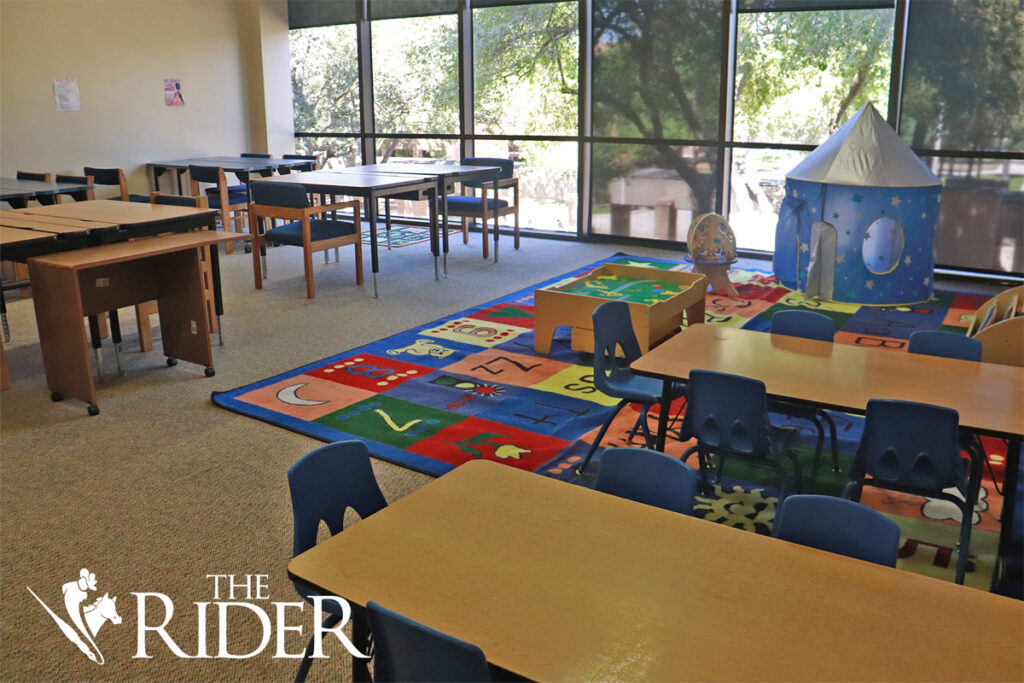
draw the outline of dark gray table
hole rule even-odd
[[[174,170],[176,174],[178,193],[183,195],[181,179],[190,165],[216,167],[222,167],[226,172],[239,173],[250,173],[276,169],[297,167],[308,165],[311,161],[302,159],[283,159],[231,156],[210,156],[155,162],[148,162],[147,166],[153,170],[154,189],[160,192],[159,177],[167,170]]]
[[[20,198],[31,199],[43,195],[67,194],[73,192],[93,190],[93,185],[82,183],[49,182],[3,177],[0,181],[0,200],[5,200],[13,198]]]

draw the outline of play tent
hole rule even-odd
[[[929,300],[933,287],[933,246],[939,210],[941,183],[928,167],[915,155],[869,102],[859,110],[836,132],[786,175],[786,196],[781,206],[776,233],[774,268],[776,278],[785,286],[825,300],[876,305],[907,304]]]

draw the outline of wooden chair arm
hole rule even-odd
[[[357,218],[360,216],[360,204],[359,200],[350,200],[348,201],[312,206],[307,209],[308,215],[316,215],[328,212],[351,208]]]

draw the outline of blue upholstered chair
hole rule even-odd
[[[954,410],[934,405],[905,401],[873,399],[868,401],[863,434],[855,455],[851,471],[851,478],[843,493],[844,498],[859,502],[862,486],[869,485],[949,501],[959,509],[962,517],[955,582],[962,584],[966,571],[973,514],[980,486],[981,462],[976,459],[966,460],[960,456],[958,413]],[[946,492],[951,488],[955,489],[960,495]]]
[[[345,513],[350,507],[363,519],[386,507],[387,503],[374,476],[367,448],[363,442],[354,440],[323,445],[301,457],[287,472],[293,515],[293,556],[297,556],[316,545],[320,523],[325,522],[331,535],[343,531]],[[295,681],[304,681],[308,672],[315,643],[315,633],[308,643]],[[342,617],[341,609],[334,601],[326,600],[321,604],[331,614],[324,622],[325,629],[335,627]],[[295,589],[304,600],[312,603],[312,597],[320,593],[296,582]]]
[[[57,174],[54,180],[58,183],[76,183],[90,185],[94,184],[94,179],[89,175],[78,176],[62,174]],[[79,190],[75,191],[58,193],[58,203],[61,196],[69,196],[76,201],[86,201],[94,198],[94,190]]]
[[[825,429],[827,425],[830,439],[833,472],[840,472],[838,452],[837,431],[834,421],[827,411],[815,407],[774,399],[771,403],[772,412],[783,413],[795,418],[807,420],[814,424],[818,434],[816,449],[808,486],[812,491],[816,481],[824,442]],[[834,320],[823,313],[801,309],[777,311],[772,317],[770,333],[822,341],[833,342],[835,331]]]
[[[679,460],[661,452],[640,448],[621,447],[606,449],[600,459],[598,476],[595,488],[600,491],[638,502],[689,515],[693,508],[698,477],[697,472]]]
[[[884,515],[856,502],[830,496],[812,495],[790,495],[778,505],[771,534],[776,538],[895,568],[899,548],[900,530],[896,523]]]
[[[638,403],[641,407],[640,415],[628,437],[632,440],[638,429],[642,430],[647,448],[653,448],[654,441],[647,424],[647,417],[650,407],[660,402],[663,381],[634,374],[628,365],[641,356],[641,350],[634,331],[628,304],[620,301],[609,301],[598,306],[593,313],[594,354],[593,361],[595,387],[607,396],[621,399],[600,429],[585,457],[575,468],[576,475],[582,475],[611,424],[623,407],[630,403]],[[676,389],[675,397],[682,396],[685,392],[681,386]]]
[[[471,643],[455,638],[384,607],[370,600],[367,607],[374,643],[374,681],[470,682],[491,681],[491,676],[485,655],[479,647]]]
[[[84,175],[93,177],[93,185],[117,186],[119,190],[119,196],[111,199],[119,199],[123,201],[129,201],[129,192],[126,177],[124,171],[120,168],[106,168],[84,167]]]
[[[467,157],[460,162],[464,166],[493,166],[502,168],[498,181],[474,181],[462,183],[462,195],[447,195],[449,216],[463,217],[462,221],[464,244],[469,242],[469,219],[480,220],[483,238],[483,258],[489,258],[488,221],[493,218],[495,232],[499,229],[499,217],[510,214],[514,214],[514,247],[520,249],[519,210],[519,181],[514,175],[514,163],[511,159],[475,157]],[[512,191],[511,202],[506,198],[496,197],[496,192],[510,187]],[[481,196],[476,195],[477,190],[481,191]]]
[[[238,232],[244,232],[245,221],[244,216],[249,206],[249,195],[245,186],[240,190],[229,190],[223,168],[211,166],[190,165],[189,170],[192,196],[201,196],[200,183],[214,184],[216,190],[214,194],[206,193],[209,201],[209,207],[220,211],[220,220],[223,229]],[[225,247],[226,253],[233,253],[233,242],[227,242]]]
[[[802,486],[799,462],[788,447],[799,430],[795,428],[784,428],[772,426],[768,416],[768,405],[765,385],[761,381],[736,375],[704,370],[691,370],[687,387],[687,405],[683,427],[683,432],[697,439],[697,445],[688,449],[681,458],[685,462],[694,452],[698,455],[702,485],[708,487],[708,473],[711,454],[717,455],[720,477],[727,457],[737,457],[753,464],[771,468],[778,474],[780,482],[780,500],[786,496],[788,490],[789,474],[783,464],[783,458],[788,457],[791,462],[797,490]]]
[[[934,330],[917,330],[910,335],[907,351],[911,353],[944,357],[979,362],[981,361],[983,346],[982,342],[975,338],[953,332]]]
[[[305,160],[309,162],[308,164],[286,167],[283,166],[279,168],[279,174],[286,175],[293,171],[297,172],[312,171],[317,169],[319,162],[317,155],[282,154],[282,159],[291,160]]]
[[[337,203],[311,206],[305,189],[301,185],[255,181],[250,184],[253,202],[248,209],[257,226],[253,232],[253,253],[255,286],[260,290],[265,271],[265,244],[281,244],[301,247],[304,251],[305,274],[308,298],[315,298],[312,252],[353,244],[355,249],[356,281],[360,286],[363,282],[360,210],[359,202],[355,200]],[[289,221],[283,225],[265,230],[265,218],[277,218]],[[352,209],[351,216],[340,217],[338,211]],[[319,214],[323,218],[313,218]]]

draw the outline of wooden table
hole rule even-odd
[[[157,301],[164,351],[170,362],[182,359],[205,366],[207,376],[214,375],[202,271],[203,247],[211,247],[210,254],[216,254],[216,244],[238,239],[237,234],[217,231],[197,231],[165,235],[29,258],[28,263],[37,323],[47,380],[53,400],[76,398],[87,402],[92,416],[99,412],[82,317],[153,300]],[[214,279],[215,299],[220,300],[219,277]]]
[[[44,217],[52,222],[62,220],[113,224],[119,227],[116,231],[100,233],[99,243],[114,242],[168,232],[192,230],[205,227],[212,230],[215,226],[217,210],[147,203],[110,200],[91,200],[87,201],[46,206],[35,206],[8,212],[13,217],[20,217],[27,220],[40,220]]]
[[[897,399],[934,404],[958,410],[961,429],[1009,440],[1001,520],[1000,555],[1006,554],[1013,521],[1021,444],[1024,433],[1024,368],[865,348],[707,324],[689,327],[630,364],[635,372],[664,380],[668,391],[673,381],[686,380],[691,369],[706,369],[745,376],[763,381],[770,396],[862,415],[870,398]],[[656,449],[663,451],[668,415],[663,394]]]
[[[358,608],[371,599],[449,634],[478,644],[493,665],[533,680],[784,681],[911,680],[1020,680],[1024,667],[1024,603],[946,582],[809,548],[640,504],[487,461],[471,461],[290,561],[290,578],[347,599]]]

